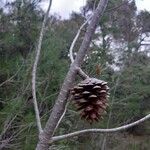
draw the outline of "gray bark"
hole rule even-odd
[[[69,96],[69,91],[73,84],[75,77],[77,73],[78,68],[82,63],[85,55],[89,47],[92,37],[92,36],[94,33],[97,25],[100,20],[107,5],[108,1],[109,0],[100,0],[100,1],[93,15],[90,23],[85,34],[85,36],[77,55],[75,61],[72,63],[68,72],[65,79],[59,94],[50,116],[42,133],[41,133],[39,141],[37,145],[37,150],[48,150],[49,148],[49,142],[53,135],[58,122],[62,115],[65,109],[65,106],[67,102],[68,94]]]

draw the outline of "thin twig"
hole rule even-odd
[[[78,131],[71,133],[59,136],[57,136],[53,137],[50,141],[50,143],[65,139],[70,138],[72,137],[81,135],[87,133],[112,133],[122,131],[134,126],[135,126],[141,123],[150,119],[150,114],[149,114],[144,117],[132,123],[122,126],[114,128],[106,129],[87,129],[79,131]]]
[[[85,79],[89,78],[89,76],[79,67],[77,68],[79,76],[84,80]]]
[[[73,49],[76,43],[77,39],[78,39],[81,32],[85,25],[87,24],[91,17],[85,21],[81,26],[78,31],[75,37],[76,38],[74,38],[69,50],[70,58],[72,64],[74,62],[73,53]]]
[[[40,118],[38,106],[36,96],[36,77],[37,67],[40,55],[42,42],[44,34],[46,22],[47,21],[50,9],[51,8],[52,0],[50,0],[48,8],[46,14],[45,14],[41,29],[39,38],[36,50],[36,54],[34,63],[32,73],[32,90],[33,100],[34,106],[36,117],[37,124],[39,132],[40,133],[42,132],[42,128]]]
[[[54,134],[55,132],[56,128],[57,129],[63,118],[64,117],[67,110],[67,105],[68,107],[69,102],[68,102],[65,107],[65,109],[57,124],[54,130]]]
[[[91,17],[91,15],[81,26],[78,31],[75,37],[76,38],[74,38],[69,50],[69,54],[71,62],[72,64],[74,62],[73,51],[73,49],[77,41],[82,30],[86,24],[90,21]],[[78,72],[78,73],[81,77],[81,78],[85,79],[89,77],[80,67],[77,68]]]
[[[11,77],[0,84],[0,87],[7,83],[8,82],[10,82],[19,72],[22,68],[23,65],[21,65],[21,66],[13,76],[11,76]]]

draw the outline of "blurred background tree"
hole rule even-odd
[[[99,24],[82,67],[90,76],[106,80],[111,88],[110,107],[107,114],[101,122],[90,125],[81,119],[71,103],[64,118],[57,132],[58,134],[62,134],[85,128],[94,127],[104,128],[117,126],[131,122],[149,113],[150,103],[150,46],[147,41],[150,34],[150,12],[146,11],[137,11],[136,5],[134,0],[112,0],[109,4],[101,22]],[[40,0],[15,0],[14,2],[8,3],[0,9],[0,99],[0,149],[10,149],[14,150],[18,149],[33,150],[37,142],[37,134],[31,90],[31,74],[35,44],[39,34],[39,30],[43,19],[43,12],[39,5]],[[86,6],[82,8],[80,13],[73,12],[68,20],[63,20],[57,15],[50,16],[47,24],[46,33],[42,46],[42,54],[40,60],[38,71],[37,86],[37,98],[43,125],[46,121],[59,91],[61,84],[65,76],[70,63],[68,55],[69,48],[76,33],[81,25],[94,10],[98,0],[88,0]],[[149,146],[150,124],[147,122],[122,133],[104,136],[92,134],[70,139],[59,142],[55,145],[52,145],[53,149],[70,150],[70,149],[79,150],[85,149],[89,150],[93,150],[103,149],[107,150],[112,149],[117,150],[121,149],[148,150]],[[86,25],[81,34],[74,49],[74,58],[79,47],[86,29]]]

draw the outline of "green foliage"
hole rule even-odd
[[[114,0],[109,3],[106,13],[99,24],[100,31],[95,33],[92,43],[87,54],[82,68],[86,72],[92,77],[100,78],[107,81],[110,87],[110,106],[108,109],[108,114],[104,116],[104,119],[97,123],[91,125],[80,119],[78,114],[72,104],[70,104],[59,128],[56,133],[59,135],[66,133],[71,132],[85,128],[103,128],[120,126],[121,124],[133,121],[141,117],[149,112],[150,104],[149,100],[150,98],[150,58],[145,49],[141,52],[141,40],[143,34],[149,35],[149,12],[144,11],[138,14],[137,13],[134,1],[127,2],[121,7],[113,9],[123,2],[123,0]],[[35,46],[39,35],[39,31],[41,27],[43,16],[42,10],[38,9],[38,0],[29,1],[25,0],[23,7],[20,0],[17,0],[5,6],[10,8],[9,13],[4,13],[3,9],[0,10],[0,29],[1,33],[0,40],[0,123],[1,141],[9,139],[11,136],[12,140],[4,149],[8,148],[14,150],[19,149],[30,150],[35,149],[36,144],[38,139],[38,135],[32,99],[31,84],[31,74],[35,53]],[[70,63],[68,55],[68,51],[72,41],[77,31],[84,20],[84,16],[88,15],[88,11],[93,9],[95,0],[87,3],[81,14],[73,13],[69,20],[60,20],[55,16],[51,16],[47,24],[46,33],[43,40],[40,60],[38,65],[36,86],[37,90],[37,98],[43,128],[51,111],[51,110],[59,92],[60,88],[68,70]],[[52,149],[68,150],[75,149],[79,149],[96,150],[101,148],[104,139],[103,135],[90,134],[79,137],[75,137],[68,140],[64,140],[52,145]],[[123,134],[108,135],[106,141],[106,148],[115,150],[123,148],[126,149],[143,149],[148,150],[149,146],[148,141],[145,135],[140,138],[145,140],[138,141],[134,136],[131,141],[127,142]],[[82,41],[85,32],[83,29],[73,52],[77,52]],[[100,73],[97,73],[97,66],[100,70]],[[116,44],[118,46],[117,53],[115,48]],[[77,77],[76,82],[82,80]],[[149,122],[144,125],[149,127]],[[131,135],[126,134],[129,139]],[[145,134],[150,132],[146,130]],[[130,28],[126,25],[130,25]]]
[[[43,12],[42,11],[37,9],[36,5],[35,5],[30,1],[26,1],[28,0],[24,1],[24,5],[22,7],[21,1],[15,1],[11,3],[9,3],[5,6],[6,8],[9,7],[10,11],[11,12],[7,14],[3,12],[3,10],[2,8],[0,14],[1,24],[1,31],[2,31],[0,40],[2,41],[0,44],[1,45],[0,54],[4,56],[11,57],[9,56],[15,55],[13,56],[20,54],[24,58],[26,58],[29,52],[33,47],[39,33],[39,28],[38,26],[41,22],[42,14]]]

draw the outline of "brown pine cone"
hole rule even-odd
[[[107,86],[107,82],[100,80],[99,80],[95,78],[88,78],[81,82],[71,90],[71,93],[73,97],[73,100],[76,106],[77,106],[77,110],[80,111],[81,118],[85,119],[91,123],[92,123],[95,121],[99,121],[100,118],[102,118],[103,114],[106,113],[106,109],[108,105],[108,98],[109,92],[108,94],[109,87]]]

